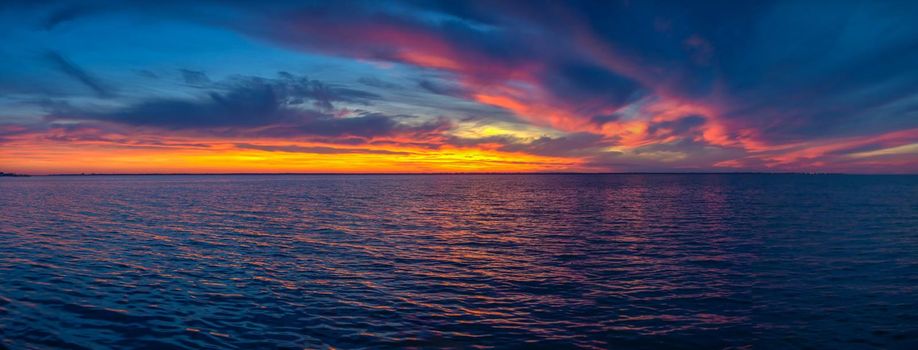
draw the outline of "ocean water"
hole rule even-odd
[[[0,178],[0,349],[138,349],[411,348],[821,349],[918,349],[918,176],[766,175],[440,175],[108,176]]]

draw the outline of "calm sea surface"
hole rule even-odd
[[[752,175],[381,175],[317,176],[123,176],[0,178],[0,349],[194,349],[353,348],[598,348],[647,349],[687,348],[822,349],[918,348],[918,176]]]

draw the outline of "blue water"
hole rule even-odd
[[[0,349],[76,349],[471,348],[584,348],[669,349],[918,348],[918,176],[760,175],[375,175],[315,176],[120,176],[0,178]]]

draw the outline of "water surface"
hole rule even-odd
[[[315,176],[115,176],[0,178],[0,349],[111,349],[422,348],[628,348],[638,349],[697,348],[918,348],[918,176],[697,175],[377,175]]]

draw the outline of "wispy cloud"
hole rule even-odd
[[[100,97],[110,97],[114,96],[113,91],[95,77],[90,74],[86,71],[57,52],[53,51],[49,51],[44,55],[52,65],[56,69],[87,87],[96,93]]]

